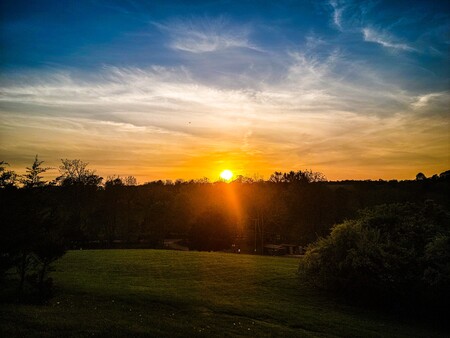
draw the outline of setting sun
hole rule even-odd
[[[228,181],[233,177],[233,173],[229,170],[225,170],[221,172],[220,177],[226,181]]]

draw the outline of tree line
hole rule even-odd
[[[183,240],[185,245],[194,250],[227,250],[234,244],[242,247],[242,251],[262,253],[265,243],[291,243],[297,245],[306,245],[321,237],[328,235],[332,226],[354,216],[359,209],[385,203],[408,202],[419,202],[431,199],[444,206],[449,205],[449,185],[448,172],[429,179],[422,177],[409,181],[356,181],[328,182],[323,174],[309,170],[273,173],[268,180],[254,179],[240,176],[230,183],[201,180],[154,181],[139,185],[134,177],[109,177],[105,180],[81,160],[62,159],[59,168],[59,175],[55,180],[48,182],[43,179],[43,174],[50,169],[37,156],[24,175],[19,175],[8,169],[6,162],[0,162],[1,228],[0,239],[2,273],[15,266],[20,277],[20,289],[29,284],[45,294],[46,284],[52,282],[46,277],[50,263],[62,255],[66,249],[127,247],[162,248],[166,238],[177,238]]]

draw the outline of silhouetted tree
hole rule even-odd
[[[439,176],[440,179],[449,179],[450,177],[450,170],[447,170],[447,171],[440,173]]]
[[[123,186],[125,185],[122,179],[118,176],[108,176],[106,181],[105,184],[105,189],[111,188],[117,186]]]
[[[17,181],[17,175],[14,171],[8,170],[5,167],[10,165],[8,163],[4,161],[0,161],[0,188],[14,187],[16,185]]]
[[[60,176],[56,178],[56,182],[64,186],[76,185],[91,186],[98,186],[101,182],[103,178],[95,174],[95,170],[87,169],[88,163],[82,161],[78,159],[71,160],[67,159],[61,159],[62,164],[59,166]]]
[[[319,172],[313,172],[312,170],[308,170],[304,172],[307,179],[309,183],[322,182],[328,181],[325,175],[323,173]]]
[[[250,184],[256,182],[252,178],[241,175],[239,175],[231,182],[235,183]]]
[[[419,181],[426,180],[426,176],[421,172],[419,172],[416,176],[416,180]]]
[[[44,300],[51,295],[53,282],[48,276],[50,265],[59,258],[64,255],[66,251],[65,230],[60,223],[60,219],[57,214],[57,209],[53,206],[41,205],[34,217],[34,226],[36,227],[32,249],[33,273],[28,276],[29,283],[37,290],[40,300]]]
[[[44,161],[39,161],[38,159],[38,155],[36,155],[33,163],[31,167],[27,167],[26,170],[27,173],[21,178],[21,182],[24,186],[24,188],[36,188],[45,186],[46,182],[42,180],[43,177],[39,175],[43,173],[52,168],[48,167],[41,167],[42,163],[44,163]]]
[[[62,159],[59,169],[61,175],[54,180],[63,188],[61,195],[65,218],[65,224],[71,233],[71,237],[74,242],[84,242],[88,239],[90,231],[93,227],[97,227],[97,225],[92,225],[96,220],[94,216],[98,207],[96,203],[97,195],[98,190],[103,178],[95,174],[95,170],[87,169],[88,163],[77,159],[72,160]]]
[[[37,294],[41,300],[47,297],[51,290],[51,281],[47,278],[49,264],[62,255],[65,249],[64,236],[64,228],[59,216],[59,201],[50,186],[39,189],[17,189],[1,192],[5,198],[1,205],[0,248],[0,255],[2,259],[2,265],[15,266],[19,280],[18,287],[18,296],[22,297],[26,285],[30,286]]]
[[[319,172],[314,172],[311,170],[306,170],[304,171],[301,170],[297,171],[292,171],[284,173],[280,172],[275,172],[269,177],[269,182],[278,183],[301,183],[306,184],[304,183],[323,182],[327,180],[324,174]]]
[[[269,181],[275,183],[279,183],[283,182],[283,174],[282,172],[278,172],[276,171],[270,176]]]
[[[122,178],[122,183],[123,181],[124,185],[129,186],[136,186],[137,184],[137,179],[133,176],[128,176],[123,179]]]

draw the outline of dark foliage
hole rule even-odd
[[[231,247],[236,232],[235,227],[235,222],[229,216],[219,209],[210,209],[201,214],[192,225],[189,234],[190,248],[196,250],[215,251],[227,249]]]
[[[450,300],[450,214],[432,201],[416,204],[411,203],[383,205],[361,211],[356,219],[346,221],[333,227],[330,235],[317,241],[309,246],[299,268],[300,275],[320,288],[339,292],[354,299],[392,304],[416,304],[432,306],[448,304]]]

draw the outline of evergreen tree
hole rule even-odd
[[[43,177],[39,175],[43,173],[52,168],[48,167],[41,167],[41,165],[45,162],[43,161],[39,161],[38,156],[37,154],[31,167],[27,167],[26,170],[27,174],[25,174],[21,180],[21,182],[24,186],[24,188],[36,188],[45,186],[47,182],[43,180]]]

